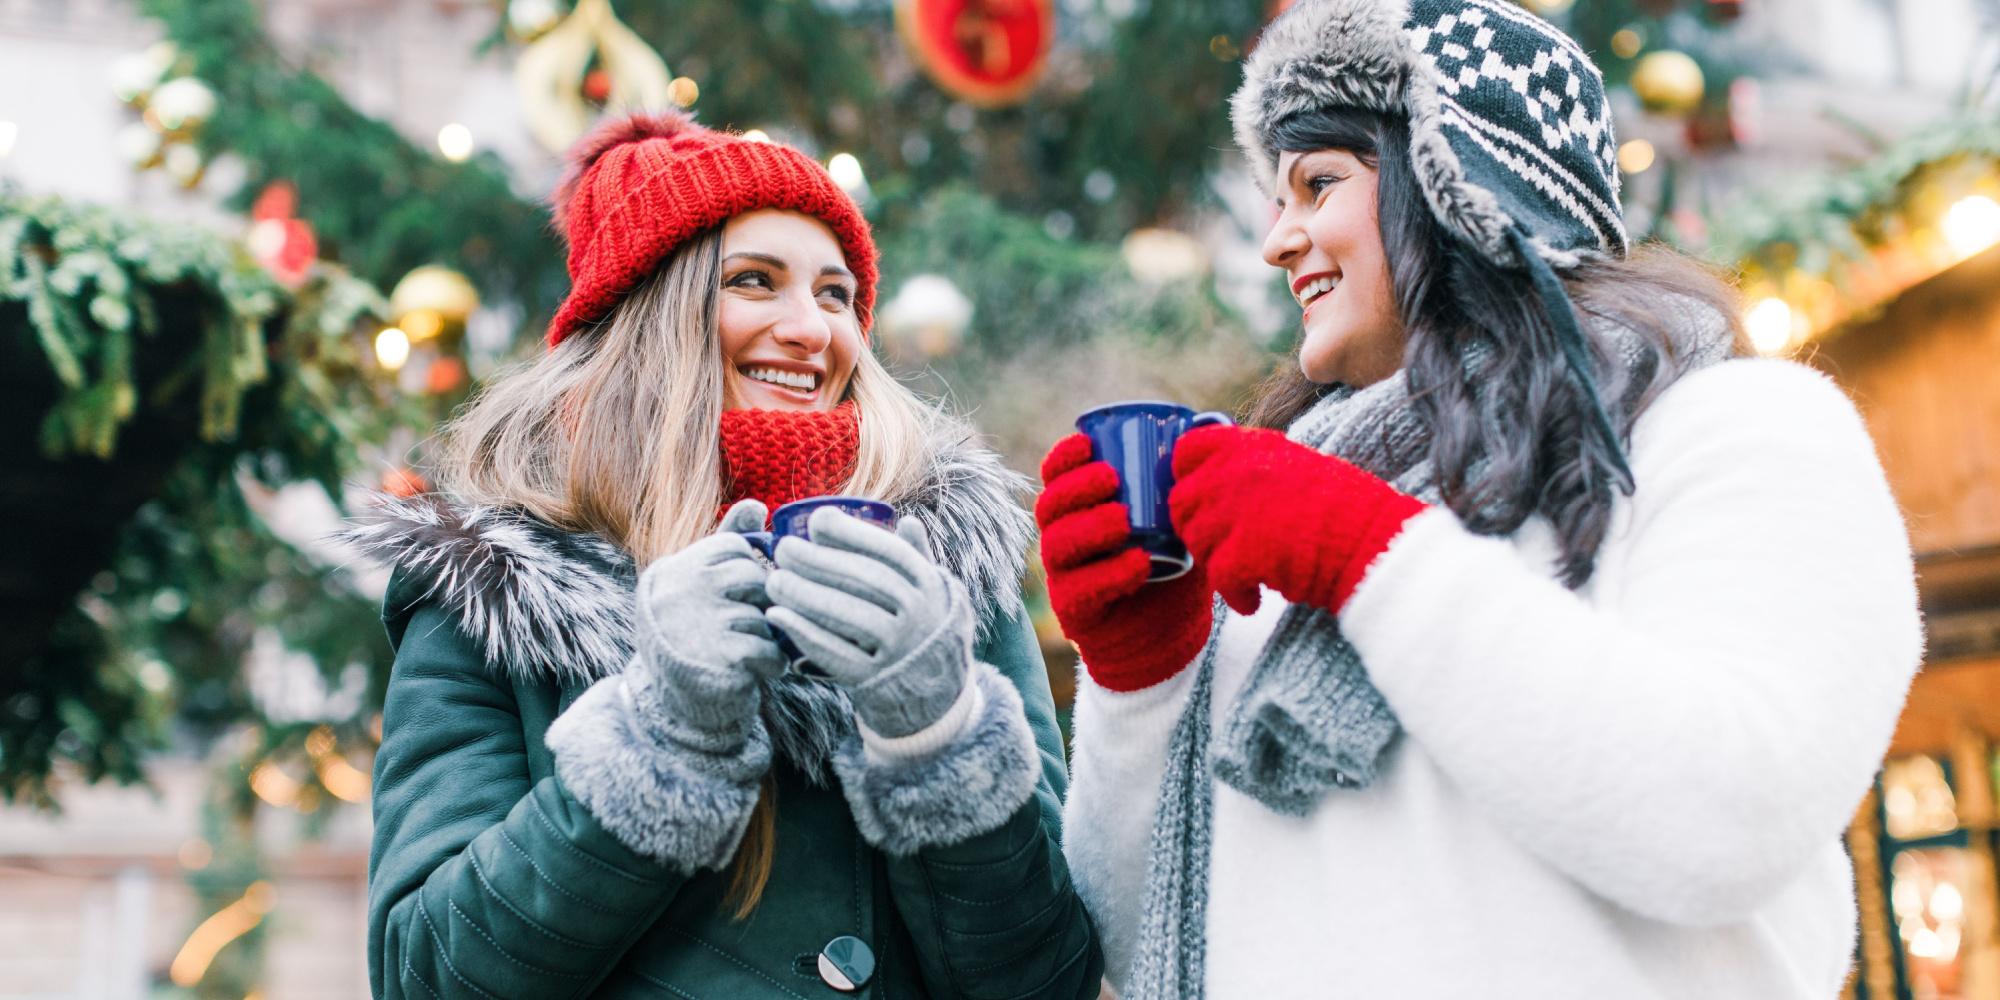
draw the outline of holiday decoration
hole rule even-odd
[[[1053,0],[897,0],[897,23],[906,41],[932,79],[952,95],[987,107],[1016,103],[1036,85],[1054,37]]]
[[[61,765],[77,780],[139,780],[144,757],[176,723],[178,697],[227,697],[255,631],[282,623],[285,643],[327,664],[356,663],[386,671],[373,602],[338,585],[270,532],[243,501],[242,476],[258,481],[317,480],[337,496],[363,436],[379,440],[405,420],[361,374],[359,331],[387,308],[379,294],[327,264],[294,289],[284,288],[253,263],[244,247],[196,226],[147,223],[110,210],[0,192],[0,344],[21,383],[0,426],[0,456],[19,495],[41,497],[32,505],[11,504],[17,533],[0,557],[0,661],[19,666],[20,693],[0,719],[0,799],[48,804],[50,773]]]
[[[204,82],[192,77],[181,77],[162,84],[150,94],[147,100],[148,123],[155,123],[168,135],[177,138],[188,138],[215,113],[217,102],[215,94]]]
[[[1739,271],[1749,309],[1745,320],[1760,349],[1772,354],[1795,350],[1818,335],[1872,310],[1914,285],[2000,244],[2000,122],[1974,113],[1914,132],[1859,166],[1823,177],[1787,178],[1782,188],[1750,193],[1711,214],[1710,257]]]
[[[119,99],[140,112],[140,120],[121,129],[113,141],[120,157],[140,171],[160,167],[184,188],[193,189],[201,183],[207,169],[207,158],[192,144],[207,121],[217,112],[218,100],[214,91],[202,80],[187,75],[161,80],[182,68],[186,61],[172,42],[159,42],[142,52],[121,57],[112,66],[112,89]]]
[[[580,137],[603,110],[659,108],[672,103],[672,76],[658,54],[614,16],[608,0],[580,0],[570,15],[525,48],[516,65],[516,84],[531,131],[548,150],[561,153]]]
[[[1646,54],[1640,59],[1631,76],[1631,86],[1646,110],[1656,113],[1680,116],[1692,112],[1700,105],[1704,91],[1704,78],[1700,66],[1687,54],[1674,50],[1662,50]]]
[[[524,42],[531,42],[546,34],[562,20],[563,9],[557,0],[511,0],[506,5],[507,30],[517,39]]]
[[[290,183],[279,181],[266,186],[253,204],[251,214],[252,224],[246,237],[246,245],[255,259],[284,287],[294,289],[304,282],[318,256],[317,240],[310,224],[294,217],[297,206],[297,192]]]
[[[390,312],[395,324],[405,331],[413,342],[421,343],[441,336],[462,333],[466,320],[479,306],[478,291],[463,274],[442,265],[427,265],[413,270],[398,283],[390,294]]]
[[[882,309],[879,318],[885,344],[892,350],[905,357],[927,361],[948,355],[958,350],[974,312],[974,306],[950,279],[941,275],[927,273],[914,275],[905,281],[894,296]]]
[[[124,103],[143,107],[148,97],[161,83],[180,59],[179,50],[170,42],[159,42],[139,53],[130,53],[113,61],[110,72],[113,93]]]

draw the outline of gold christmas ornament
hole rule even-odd
[[[151,92],[158,86],[179,60],[179,52],[172,42],[161,41],[152,45],[143,51],[127,54],[113,61],[110,70],[112,88],[115,94],[122,102],[136,106],[143,106]]]
[[[449,330],[461,329],[469,316],[479,307],[479,296],[471,281],[458,271],[441,265],[425,265],[412,270],[399,281],[390,294],[390,315],[413,343],[427,341]]]
[[[188,191],[200,186],[208,164],[195,147],[181,142],[167,147],[162,159],[165,172]]]
[[[604,102],[605,113],[666,107],[673,101],[672,78],[664,61],[640,38],[615,17],[608,0],[579,0],[571,14],[525,49],[516,65],[516,81],[530,130],[546,149],[559,153],[567,149],[590,128],[600,112],[584,95],[584,82],[595,62],[610,84]]]
[[[217,97],[209,86],[195,77],[181,77],[162,84],[152,91],[147,103],[147,114],[156,117],[162,129],[170,134],[180,135],[191,134],[214,115],[217,107]]]
[[[1676,50],[1661,50],[1646,55],[1638,61],[1631,78],[1633,90],[1647,111],[1661,114],[1685,115],[1696,109],[1702,101],[1705,84],[1701,68],[1690,56]]]

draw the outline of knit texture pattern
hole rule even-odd
[[[1336,613],[1323,606],[1293,603],[1284,612],[1219,728],[1212,732],[1209,692],[1220,627],[1213,630],[1195,665],[1194,691],[1172,737],[1151,839],[1148,873],[1133,974],[1122,995],[1135,1000],[1175,997],[1201,1000],[1214,781],[1222,781],[1281,815],[1304,816],[1333,788],[1363,788],[1373,782],[1401,726],[1350,642],[1342,634]],[[1288,428],[1288,438],[1344,460],[1407,495],[1429,503],[1440,502],[1427,429],[1410,401],[1408,382],[1401,374],[1360,390],[1338,386]],[[1633,331],[1612,327],[1602,331],[1617,366],[1618,399],[1627,424],[1659,359],[1650,345]],[[1688,372],[1727,359],[1732,345],[1731,331],[1719,323],[1687,331]],[[1236,514],[1253,518],[1297,503],[1294,496],[1283,503],[1256,502]],[[1474,351],[1464,361],[1475,385],[1485,357]],[[1341,573],[1335,572],[1331,590],[1339,594]]]
[[[579,329],[603,320],[623,297],[654,272],[683,242],[737,215],[760,209],[786,209],[817,217],[831,228],[857,281],[855,308],[864,332],[870,326],[878,276],[877,253],[867,221],[853,201],[815,160],[786,145],[754,141],[701,127],[686,113],[639,114],[609,122],[579,142],[570,155],[571,167],[554,195],[555,222],[568,244],[567,266],[573,287],[547,328],[550,348]]]
[[[1276,431],[1233,427],[1200,428],[1182,437],[1174,452],[1176,483],[1171,499],[1174,527],[1223,599],[1238,613],[1253,614],[1260,601],[1260,586],[1277,590],[1288,602],[1338,612],[1374,558],[1384,551],[1404,523],[1427,507],[1350,463],[1291,440]],[[1268,511],[1269,517],[1244,516],[1246,511]]]
[[[1148,584],[1151,563],[1145,552],[1132,545],[1128,507],[1116,501],[1118,478],[1110,464],[1093,460],[1090,440],[1080,433],[1059,440],[1044,460],[1042,474],[1046,487],[1036,503],[1036,518],[1043,531],[1041,549],[1052,607],[1091,677],[1103,688],[1120,691],[1139,690],[1169,678],[1190,662],[1208,639],[1212,590],[1201,564],[1177,579]]]
[[[852,476],[858,444],[858,411],[850,401],[828,411],[777,411],[754,409],[724,410],[720,419],[720,439],[727,504],[743,499],[758,499],[772,510],[793,501],[837,493]]]

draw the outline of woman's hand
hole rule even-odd
[[[742,500],[729,509],[715,533],[651,564],[639,578],[637,643],[643,683],[634,691],[650,727],[659,735],[705,751],[727,753],[740,746],[757,711],[757,680],[780,673],[787,664],[764,617],[767,568],[740,533],[764,527],[766,506],[757,500]]]
[[[1199,562],[1191,572],[1173,580],[1148,584],[1152,564],[1148,554],[1132,544],[1128,508],[1115,500],[1119,480],[1109,464],[1092,460],[1092,445],[1083,434],[1072,434],[1055,444],[1041,468],[1045,487],[1035,509],[1042,532],[1041,549],[1051,604],[1066,636],[1074,642],[1092,679],[1101,687],[1119,691],[1141,690],[1169,678],[1191,663],[1207,640],[1212,622],[1212,589]]]
[[[778,566],[765,586],[772,605],[766,616],[815,664],[848,692],[860,721],[878,735],[894,738],[919,732],[943,718],[962,693],[970,668],[974,619],[964,587],[935,563],[924,527],[914,518],[903,518],[893,533],[830,508],[813,512],[808,524],[811,541],[791,536],[780,541],[775,553]]]
[[[1259,586],[1269,586],[1292,603],[1313,605],[1337,613],[1359,585],[1369,565],[1387,548],[1406,522],[1428,506],[1345,461],[1301,445],[1272,430],[1210,426],[1191,431],[1179,438],[1174,455],[1175,485],[1169,498],[1174,528],[1230,607],[1243,614],[1254,613],[1260,602]]]

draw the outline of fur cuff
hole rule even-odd
[[[998,828],[1032,796],[1041,772],[1038,754],[1019,693],[993,666],[976,663],[971,681],[979,686],[984,704],[957,739],[927,757],[871,763],[858,734],[844,742],[834,763],[859,829],[868,842],[891,855],[906,856],[926,847],[951,845]]]
[[[655,741],[639,717],[623,674],[596,682],[550,725],[545,739],[564,787],[618,840],[637,853],[691,872],[700,868],[721,868],[733,856],[759,794],[759,779],[771,766],[771,743],[761,721],[753,721],[742,748],[729,755],[713,754]]]

